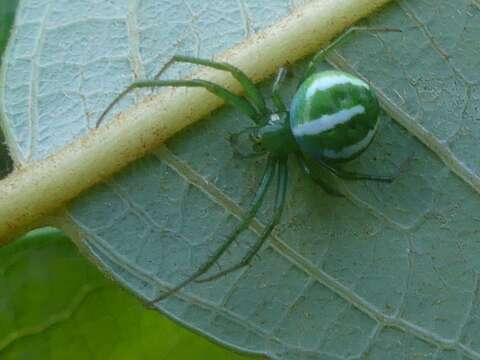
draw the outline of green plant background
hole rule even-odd
[[[159,359],[166,360],[189,359],[224,359],[239,360],[247,358],[227,350],[182,327],[155,311],[146,309],[139,300],[108,279],[80,254],[71,241],[59,231],[47,228],[33,232],[0,250],[0,359],[5,360],[32,359]]]
[[[223,348],[184,328],[155,311],[146,309],[140,301],[107,278],[80,254],[77,249],[63,233],[55,229],[45,228],[34,232],[5,247],[0,248],[0,360],[39,359],[79,359],[156,359],[160,360],[199,359],[237,360],[250,358]],[[6,0],[0,6],[0,54],[3,52],[14,17],[17,1]],[[11,161],[3,141],[0,150],[0,177],[11,170]]]

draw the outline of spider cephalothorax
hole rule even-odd
[[[263,126],[252,129],[250,137],[256,146],[257,152],[268,153],[278,157],[286,156],[299,150],[298,145],[291,131],[289,120],[289,112],[284,112],[279,114],[275,113],[271,114],[267,123]]]

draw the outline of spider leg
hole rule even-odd
[[[239,139],[243,134],[248,133],[257,128],[258,127],[248,127],[236,133],[230,133],[227,139],[228,140],[233,150],[234,155],[241,159],[248,159],[257,158],[262,156],[266,154],[266,151],[253,151],[246,153],[241,150],[239,144]]]
[[[252,159],[256,159],[265,155],[267,153],[265,152],[249,152],[247,153],[243,152],[237,148],[233,145],[233,152],[236,157],[243,160]]]
[[[195,280],[197,283],[208,282],[219,278],[248,265],[261,248],[275,227],[279,223],[284,208],[287,189],[288,167],[287,167],[286,158],[281,160],[278,168],[278,172],[274,210],[274,214],[272,219],[256,242],[239,263],[229,267],[210,276]]]
[[[336,168],[330,165],[323,161],[316,159],[316,163],[327,170],[334,175],[340,178],[347,180],[364,180],[390,183],[394,181],[400,173],[398,173],[392,176],[380,176],[348,171],[342,169]]]
[[[287,72],[286,68],[285,67],[281,67],[278,71],[273,85],[272,88],[272,99],[277,113],[287,112],[287,108],[283,102],[279,93],[280,86],[284,79]]]
[[[219,97],[228,104],[236,108],[255,121],[258,121],[259,115],[255,108],[246,100],[244,98],[233,93],[219,85],[205,80],[194,79],[192,80],[148,80],[136,81],[131,84],[111,102],[107,108],[102,113],[97,121],[96,126],[97,128],[103,120],[105,116],[117,102],[134,89],[139,88],[164,87],[200,87]]]
[[[398,29],[388,28],[380,28],[358,27],[351,27],[332,42],[329,45],[322,49],[316,54],[308,65],[306,70],[303,76],[301,81],[299,83],[299,87],[304,81],[304,80],[314,73],[318,64],[324,61],[329,52],[334,48],[343,42],[351,35],[356,32],[360,31],[377,32],[402,32]]]
[[[167,70],[173,63],[177,62],[190,63],[228,72],[240,83],[245,91],[245,96],[256,108],[258,112],[264,115],[268,114],[269,112],[265,104],[265,101],[261,93],[245,73],[238,68],[230,64],[192,57],[179,55],[175,55],[166,63],[154,77],[155,80],[159,79],[163,72]]]
[[[314,169],[311,168],[307,163],[304,157],[301,155],[297,153],[297,159],[301,167],[305,173],[307,175],[316,183],[322,187],[322,188],[327,194],[338,197],[344,197],[345,195],[332,186],[326,181],[316,174],[315,175]]]
[[[203,265],[193,274],[179,284],[164,293],[148,303],[151,305],[168,297],[194,281],[209,270],[225,252],[241,232],[248,228],[248,227],[258,211],[262,204],[278,166],[278,161],[271,158],[269,158],[265,170],[250,206],[249,211],[241,222],[229,235],[225,241]]]

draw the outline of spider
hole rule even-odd
[[[152,80],[135,81],[114,99],[99,117],[96,126],[100,125],[105,116],[118,101],[133,89],[159,87],[201,87],[221,98],[225,103],[234,107],[251,119],[255,125],[232,137],[231,142],[235,147],[239,134],[247,132],[255,150],[247,155],[236,152],[245,158],[266,154],[266,166],[246,215],[227,237],[221,246],[189,277],[149,302],[150,305],[167,298],[192,282],[207,282],[220,278],[249,264],[265,242],[281,218],[286,199],[288,174],[287,159],[290,155],[296,156],[303,171],[329,194],[335,196],[344,196],[339,191],[316,173],[314,167],[319,167],[336,177],[349,180],[365,180],[391,183],[397,176],[378,176],[347,171],[340,168],[339,164],[356,158],[370,145],[377,130],[380,107],[376,97],[369,84],[357,77],[341,71],[331,71],[315,72],[316,65],[325,59],[328,52],[355,31],[401,31],[396,29],[352,27],[313,57],[300,82],[289,108],[283,102],[279,94],[279,87],[286,73],[285,67],[279,70],[273,84],[271,98],[274,110],[268,108],[262,94],[245,73],[232,65],[194,57],[176,55],[165,64]],[[242,232],[248,228],[261,206],[275,177],[276,186],[272,218],[251,248],[238,263],[209,276],[205,275]],[[243,86],[244,96],[236,95],[220,85],[202,79],[182,80],[158,80],[162,73],[175,62],[190,63],[228,72]]]

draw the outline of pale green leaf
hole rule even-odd
[[[396,2],[368,21],[365,25],[401,28],[403,33],[358,34],[330,58],[333,63],[369,79],[383,99],[393,121],[385,117],[378,137],[363,157],[348,167],[378,174],[393,173],[406,158],[413,157],[405,173],[391,185],[344,183],[347,199],[329,198],[291,162],[289,197],[283,220],[271,242],[249,268],[214,283],[195,285],[157,307],[192,328],[233,347],[279,359],[480,359],[478,273],[480,265],[479,217],[480,157],[476,148],[480,135],[480,20],[480,8],[477,0],[408,1]],[[175,53],[210,57],[238,43],[246,36],[290,13],[297,2],[244,0],[215,1],[67,2],[23,1],[6,61],[3,105],[13,153],[24,163],[45,157],[91,129],[101,110],[134,78],[150,76]],[[247,125],[247,120],[232,108],[223,108],[168,142],[165,146],[71,204],[65,223],[73,223],[90,255],[123,284],[147,300],[194,271],[221,241],[252,194],[264,162],[235,159],[225,137]],[[256,235],[247,232],[221,262],[221,266],[240,258]],[[290,97],[302,64],[291,67],[292,77],[287,80],[285,98]],[[167,78],[188,74],[189,68],[180,66],[168,72]],[[134,96],[117,107],[117,112],[133,103]],[[258,220],[266,224],[268,205]],[[266,95],[270,84],[263,84]]]

